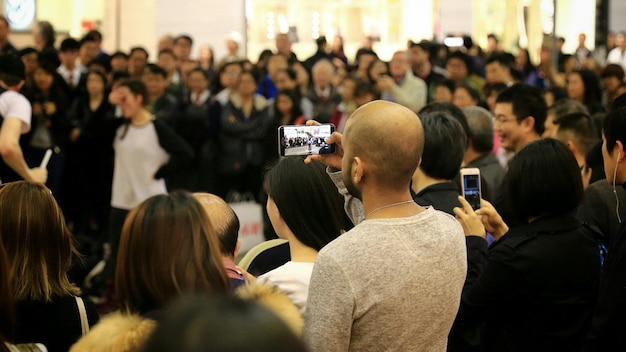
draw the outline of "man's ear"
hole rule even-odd
[[[520,125],[523,127],[526,132],[533,132],[535,129],[535,125],[536,121],[534,117],[532,116],[527,116],[527,117],[520,121]]]
[[[364,175],[364,165],[362,160],[358,157],[354,157],[351,173],[352,173],[351,177],[353,177],[353,183],[358,185],[361,181]]]
[[[619,154],[618,159],[618,161],[622,161],[626,156],[626,153],[624,149],[624,146],[621,141],[618,140],[617,139],[615,149],[616,147]]]

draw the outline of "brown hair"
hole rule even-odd
[[[144,313],[151,310],[162,308],[175,298],[183,294],[214,292],[226,293],[230,291],[229,282],[221,258],[218,241],[208,217],[201,205],[191,194],[185,191],[175,191],[167,195],[158,195],[147,199],[129,213],[122,229],[119,248],[115,284],[121,307],[128,312]]]
[[[73,256],[79,256],[73,242],[73,237],[65,223],[64,217],[56,201],[49,190],[43,184],[25,181],[18,181],[8,184],[0,190],[0,236],[7,253],[7,257],[12,268],[14,296],[16,300],[51,301],[53,297],[58,296],[79,295],[81,290],[69,281],[67,273],[72,263]]]
[[[11,274],[4,246],[0,242],[0,352],[9,351],[4,342],[6,342],[6,335],[12,331],[14,320],[14,307],[13,290],[11,284]]]

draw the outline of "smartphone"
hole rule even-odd
[[[335,144],[326,144],[326,138],[330,137],[335,130],[334,124],[321,124],[319,125],[306,126],[304,125],[283,125],[278,128],[278,138],[279,152],[280,156],[300,156],[324,154],[335,154]]]
[[[481,208],[480,202],[482,197],[481,193],[481,189],[480,170],[477,168],[461,168],[460,172],[461,178],[461,183],[462,193],[464,197],[468,202],[474,210]]]

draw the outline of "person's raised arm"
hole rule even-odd
[[[9,167],[10,167],[20,176],[25,180],[35,182],[45,183],[48,175],[47,169],[37,167],[31,169],[25,162],[19,142],[23,121],[17,118],[7,117],[9,118],[5,118],[0,129],[0,154]]]

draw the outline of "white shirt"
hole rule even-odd
[[[620,65],[626,70],[626,50],[624,53],[618,46],[610,51],[607,57],[607,63],[612,63]]]
[[[308,297],[309,285],[314,263],[296,262],[289,262],[269,272],[258,277],[259,283],[269,283],[274,285],[287,294],[290,299],[299,309],[302,314],[305,311]]]
[[[30,131],[32,114],[32,108],[30,102],[21,94],[12,90],[8,90],[1,94],[0,95],[0,115],[4,118],[17,118],[23,122],[22,126],[21,133],[24,134]]]
[[[62,65],[58,67],[57,71],[68,84],[73,87],[77,86],[79,83],[80,77],[82,73],[80,68],[76,65],[73,70],[69,70],[66,66]],[[71,79],[70,81],[70,77],[71,75]]]
[[[164,179],[155,179],[154,176],[161,166],[168,162],[170,156],[159,144],[157,133],[153,123],[149,123],[141,126],[123,125],[118,129],[113,145],[115,152],[111,206],[119,209],[130,210],[146,199],[155,195],[168,193]],[[128,128],[123,139],[121,137],[127,126]]]
[[[204,104],[209,98],[210,96],[210,92],[207,88],[207,90],[205,90],[201,93],[200,94],[193,92],[190,95],[190,102],[195,105],[200,105]],[[197,98],[197,103],[196,101]]]

